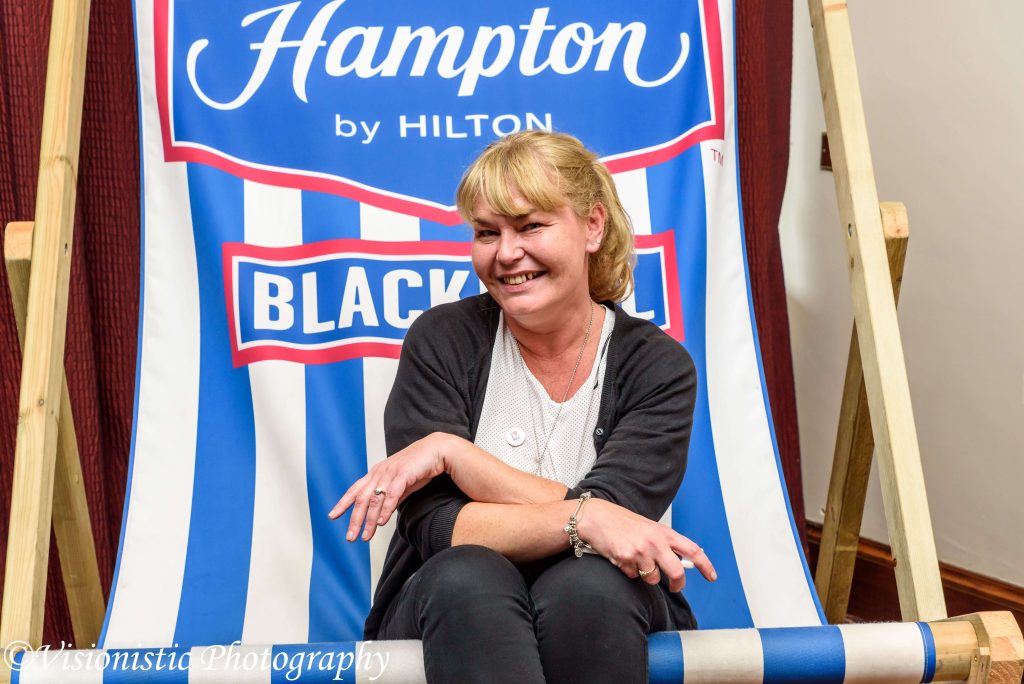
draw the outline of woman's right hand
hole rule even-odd
[[[452,436],[441,433],[432,433],[373,466],[366,475],[353,483],[328,514],[329,519],[338,519],[351,507],[353,511],[346,536],[347,541],[354,541],[362,528],[362,539],[369,542],[377,528],[386,524],[399,505],[408,495],[424,486],[432,479],[445,471],[444,446]]]
[[[685,574],[680,558],[688,558],[707,580],[716,581],[717,574],[710,560],[696,543],[667,526],[650,520],[616,504],[593,497],[583,508],[578,526],[579,536],[630,578],[639,578],[651,585],[658,584],[663,573],[667,578],[672,592],[679,591],[685,586]]]

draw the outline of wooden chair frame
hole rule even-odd
[[[23,353],[9,531],[0,630],[0,648],[21,642],[38,648],[42,635],[51,524],[55,526],[76,639],[86,647],[96,641],[103,618],[103,602],[76,441],[63,373],[68,291],[75,206],[90,1],[86,0],[54,0],[51,20],[34,230],[22,225],[8,232],[8,242],[14,250],[9,275]]]
[[[895,306],[908,234],[905,208],[897,204],[879,206],[846,6],[841,0],[808,0],[842,227],[845,235],[855,322],[816,581],[827,616],[836,623],[845,617],[872,451],[877,449],[888,530],[893,552],[903,620],[944,620],[946,613]],[[35,649],[41,645],[51,523],[55,531],[77,647],[88,648],[96,642],[103,619],[104,606],[73,423],[62,365],[64,349],[90,0],[54,0],[48,61],[35,222],[9,224],[5,237],[5,255],[23,355],[10,523],[0,629],[0,648],[19,642]],[[1020,682],[1024,653],[1020,629],[1009,613],[981,613],[932,624],[939,653],[937,675],[977,682]],[[11,671],[0,665],[0,682],[9,681]]]

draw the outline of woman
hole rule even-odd
[[[696,544],[657,521],[669,506],[683,478],[696,384],[693,362],[683,348],[651,323],[627,316],[617,305],[632,288],[633,234],[607,169],[572,136],[529,130],[492,143],[467,171],[457,191],[458,211],[473,229],[472,262],[488,293],[428,310],[409,330],[384,418],[389,457],[352,486],[329,514],[334,519],[353,507],[346,539],[368,538],[398,510],[398,521],[365,629],[367,639],[423,639],[427,680],[433,682],[647,682],[646,634],[658,630],[695,628],[694,618],[680,592],[686,580],[680,558],[690,559],[708,580],[716,579],[712,564]]]

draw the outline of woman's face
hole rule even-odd
[[[476,273],[507,316],[524,325],[554,323],[574,304],[589,300],[587,257],[598,250],[603,233],[605,215],[603,205],[597,204],[588,217],[581,218],[567,205],[553,211],[537,211],[517,192],[512,192],[518,206],[523,207],[523,215],[509,216],[496,213],[484,199],[474,209],[472,260]]]

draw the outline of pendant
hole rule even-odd
[[[520,447],[525,441],[525,431],[518,427],[513,427],[506,430],[505,437],[508,444],[513,447]]]

